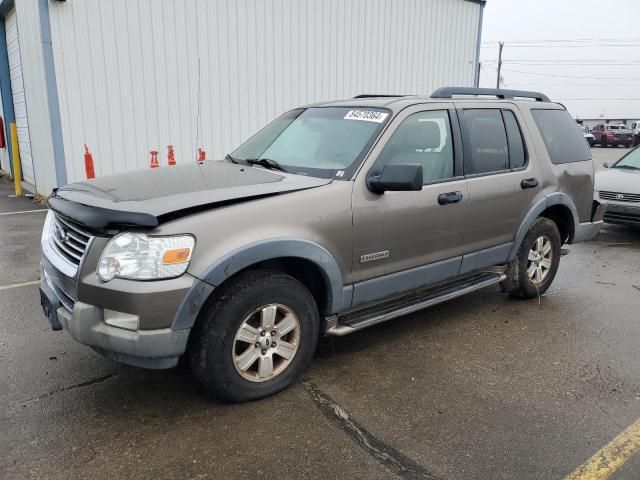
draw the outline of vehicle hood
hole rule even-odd
[[[595,176],[595,191],[606,191],[628,193],[636,193],[640,194],[640,170],[630,170],[612,168],[603,170],[597,172]]]
[[[246,201],[262,197],[318,187],[328,184],[332,180],[267,170],[262,168],[217,161],[206,161],[200,163],[134,171],[75,183],[54,189],[48,201],[50,208],[58,213],[91,229],[119,228],[125,226],[152,228],[167,220],[202,210]]]

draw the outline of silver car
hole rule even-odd
[[[605,163],[606,170],[598,172],[595,178],[596,200],[606,204],[607,208],[603,220],[608,223],[636,226],[640,227],[640,148],[636,147],[611,166]]]

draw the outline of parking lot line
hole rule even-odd
[[[37,285],[41,283],[41,281],[39,280],[34,280],[32,281],[31,281],[19,283],[0,286],[0,290],[4,290],[9,289],[22,287],[26,286]]]
[[[583,464],[571,473],[565,480],[603,480],[608,478],[619,469],[620,469],[625,462],[640,450],[640,418],[631,425],[601,449]]]
[[[47,209],[34,209],[32,210],[26,210],[22,211],[8,212],[0,213],[0,217],[1,216],[13,215],[30,213],[41,212],[45,212],[49,210]]]

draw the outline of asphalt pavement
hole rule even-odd
[[[150,371],[117,365],[72,340],[65,332],[52,332],[40,311],[37,285],[29,284],[38,278],[39,242],[44,213],[10,213],[41,208],[28,200],[8,198],[9,184],[0,184],[0,478],[94,479],[279,478],[331,478],[552,479],[565,477],[640,417],[640,231],[607,225],[595,241],[569,246],[553,286],[542,298],[525,301],[511,300],[494,287],[324,344],[303,381],[275,397],[243,405],[225,405],[209,397],[183,366],[167,371]],[[640,479],[640,454],[636,454],[611,476],[615,479]],[[620,156],[625,149],[593,149],[600,165],[604,156]]]

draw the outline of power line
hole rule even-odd
[[[523,83],[517,82],[513,83],[508,81],[508,86],[562,86],[574,88],[577,87],[595,87],[593,86],[601,87],[605,85],[602,83],[558,83]],[[617,83],[606,86],[622,87],[623,86],[638,86],[638,82],[634,83]]]
[[[640,98],[559,98],[556,100],[567,101],[640,101]]]
[[[589,38],[567,39],[538,39],[516,40],[505,41],[505,43],[510,44],[546,43],[584,43],[607,42],[640,42],[640,38],[627,37],[625,38]],[[496,45],[501,41],[486,41],[481,44],[494,44]]]
[[[583,76],[568,75],[554,74],[549,74],[534,72],[529,72],[517,70],[509,69],[504,68],[503,71],[506,71],[528,75],[564,78],[583,79],[606,80],[636,80],[640,81],[640,77],[605,77]]]
[[[599,48],[606,47],[604,48],[613,47],[639,47],[640,43],[634,44],[596,44],[598,43],[591,44],[569,45],[556,45],[552,44],[544,45],[515,45],[505,42],[505,46],[512,48],[595,48],[595,47]],[[488,45],[480,47],[487,49],[497,48],[497,45]]]
[[[572,64],[578,62],[585,62],[604,63],[614,65],[620,64],[625,65],[631,65],[640,64],[640,60],[632,59],[633,60],[624,59],[626,60],[604,59],[594,59],[584,58],[582,59],[515,59],[503,60],[503,63],[538,62],[542,62],[545,64],[557,63],[562,64]],[[496,63],[496,60],[483,60],[484,63]]]

